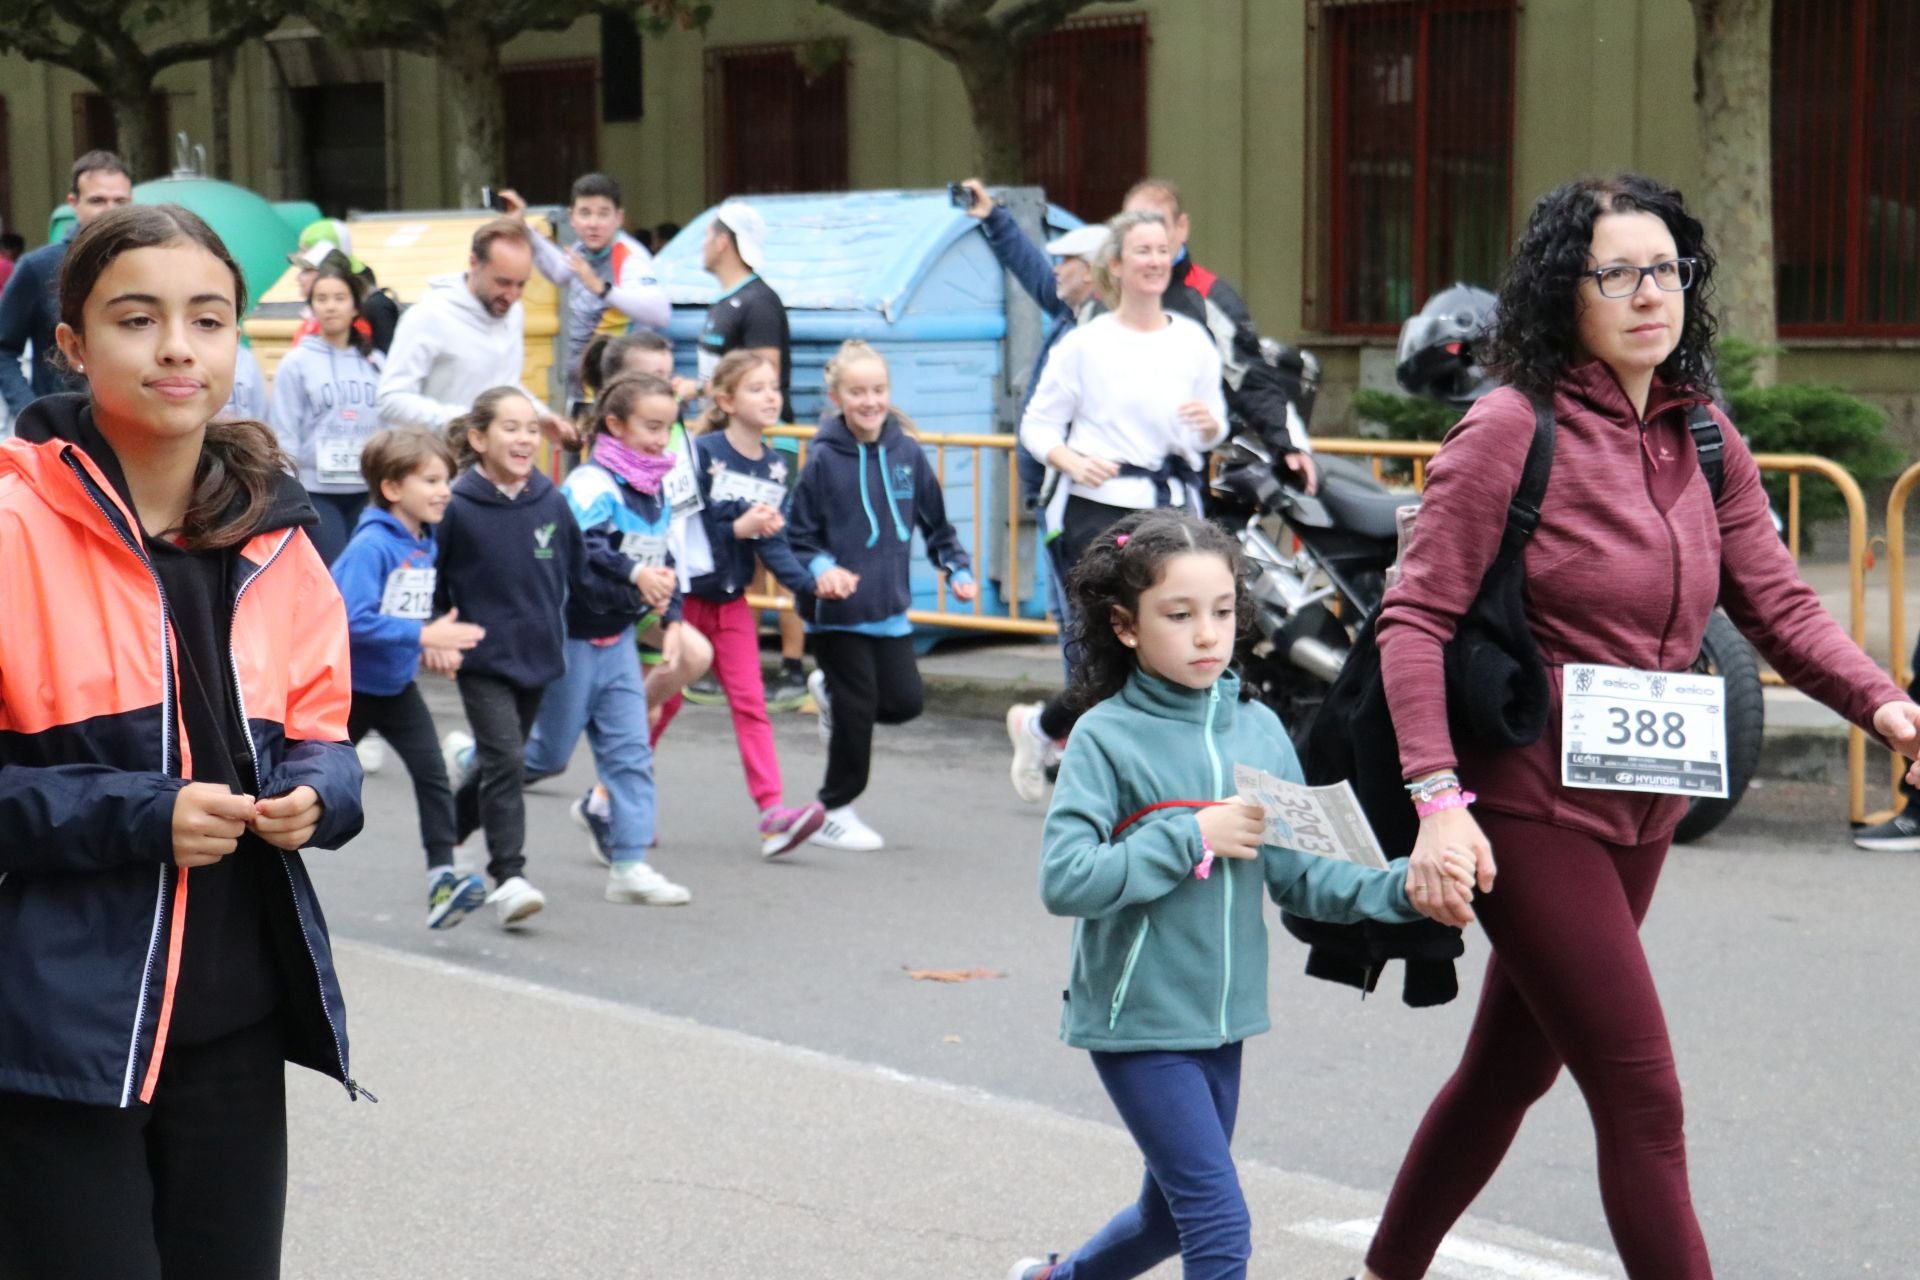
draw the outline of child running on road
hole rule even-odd
[[[484,639],[485,629],[459,620],[457,609],[433,618],[436,548],[433,527],[441,521],[451,497],[453,455],[443,438],[422,429],[383,429],[368,440],[358,455],[370,502],[331,569],[346,606],[351,645],[353,698],[347,733],[356,747],[370,731],[378,730],[399,753],[411,777],[428,867],[428,928],[450,929],[483,903],[488,891],[480,876],[454,869],[456,834],[453,797],[430,712],[415,680],[424,648],[466,652]]]
[[[280,1274],[288,1172],[287,1061],[331,1074],[355,1097],[340,985],[320,907],[299,850],[341,847],[361,830],[360,771],[345,737],[350,700],[347,627],[339,596],[306,533],[313,511],[263,423],[219,419],[232,387],[246,290],[240,268],[204,220],[175,204],[122,206],[91,221],[70,241],[57,293],[59,356],[88,382],[86,393],[46,395],[22,412],[17,438],[0,443],[0,1124],[0,1273],[10,1277],[274,1276]]]
[[[697,426],[698,476],[705,508],[702,517],[713,562],[712,571],[695,578],[685,604],[688,619],[712,641],[716,677],[725,693],[749,790],[760,811],[759,832],[762,856],[771,858],[788,852],[822,828],[826,810],[817,799],[797,809],[783,805],[783,785],[762,677],[757,615],[743,596],[756,573],[756,556],[796,595],[812,592],[824,599],[842,598],[858,581],[848,574],[822,581],[799,565],[784,535],[787,461],[764,440],[764,430],[779,421],[782,397],[776,368],[762,353],[741,349],[722,357],[709,381],[710,404]],[[660,730],[677,714],[682,701],[676,696],[662,711]]]
[[[671,907],[690,902],[690,891],[662,875],[646,858],[654,837],[656,802],[646,697],[634,631],[638,621],[652,614],[664,620],[663,653],[671,666],[684,636],[678,578],[669,548],[672,513],[661,483],[676,461],[665,450],[677,406],[669,385],[649,375],[633,374],[614,379],[594,400],[590,425],[583,438],[583,462],[568,475],[561,491],[582,533],[589,570],[597,579],[619,584],[581,592],[566,603],[565,673],[548,687],[526,748],[528,781],[565,771],[583,730],[588,734],[598,775],[610,794],[610,810],[604,818],[594,812],[589,793],[575,807],[588,817],[594,851],[611,868],[604,895],[609,901]]]
[[[1090,1050],[1095,1069],[1146,1161],[1140,1197],[1063,1261],[1014,1263],[1008,1280],[1138,1276],[1177,1254],[1187,1280],[1237,1280],[1247,1275],[1251,1225],[1230,1149],[1239,1096],[1242,1043],[1269,1028],[1263,890],[1287,910],[1316,919],[1409,921],[1417,917],[1405,891],[1406,862],[1379,871],[1267,844],[1263,809],[1234,800],[1232,768],[1243,763],[1298,783],[1302,775],[1285,730],[1269,708],[1244,698],[1240,678],[1227,669],[1247,603],[1238,545],[1217,527],[1182,512],[1164,509],[1129,514],[1095,539],[1072,578],[1074,633],[1082,657],[1066,696],[1086,712],[1069,741],[1045,827],[1040,887],[1048,912],[1076,918],[1071,975],[1060,1035],[1069,1045]],[[1449,869],[1470,879],[1470,860]]]
[[[470,411],[448,423],[448,444],[465,469],[457,478],[441,525],[433,612],[440,615],[457,608],[462,619],[485,628],[486,636],[471,652],[427,650],[424,664],[455,676],[474,738],[450,733],[442,744],[455,794],[456,833],[461,842],[484,825],[494,889],[487,898],[503,927],[516,925],[545,907],[545,896],[525,878],[524,748],[547,685],[564,674],[565,609],[571,587],[582,575],[584,543],[564,497],[535,465],[540,438],[540,410],[516,387],[496,387],[479,395]],[[463,748],[473,745],[478,769],[469,771],[460,764]]]
[[[828,812],[813,842],[824,847],[854,852],[881,850],[885,840],[854,813],[853,802],[867,788],[874,723],[904,724],[921,714],[923,694],[912,639],[910,568],[912,529],[921,528],[931,561],[946,573],[956,598],[970,602],[977,594],[968,556],[947,518],[939,479],[904,418],[891,408],[888,367],[876,349],[857,339],[844,342],[825,370],[826,392],[834,408],[823,418],[793,497],[788,536],[794,555],[815,580],[814,590],[797,598],[815,647],[817,670],[808,678],[830,757],[819,799]]]

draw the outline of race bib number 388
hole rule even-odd
[[[1723,679],[1689,672],[1646,672],[1610,666],[1574,664],[1566,666],[1562,714],[1562,783],[1570,787],[1718,797],[1728,797]]]

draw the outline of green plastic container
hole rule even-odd
[[[249,189],[210,178],[184,177],[153,180],[136,185],[133,190],[134,201],[147,204],[176,203],[198,214],[217,232],[241,267],[250,299],[257,299],[286,271],[288,255],[297,249],[298,229],[270,202]]]

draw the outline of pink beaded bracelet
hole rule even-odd
[[[1429,801],[1416,803],[1415,807],[1417,818],[1424,819],[1436,813],[1450,809],[1467,807],[1478,799],[1474,793],[1460,790],[1447,793]]]

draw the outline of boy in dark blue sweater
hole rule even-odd
[[[357,746],[369,731],[377,731],[399,752],[412,780],[428,868],[428,928],[452,928],[483,902],[487,890],[479,876],[455,870],[453,852],[456,839],[453,799],[431,716],[415,680],[424,648],[456,653],[473,649],[485,636],[484,628],[460,621],[456,611],[432,617],[436,573],[434,529],[450,501],[453,457],[443,438],[418,429],[380,431],[366,442],[360,460],[371,502],[331,570],[347,608],[353,689],[348,735]]]

